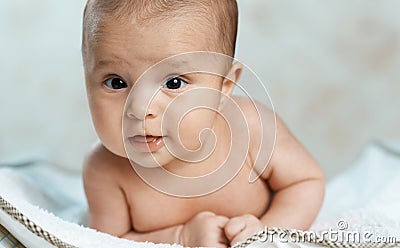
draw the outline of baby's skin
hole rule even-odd
[[[185,28],[185,23],[163,24],[142,26],[124,25],[110,20],[102,29],[103,35],[88,46],[84,59],[87,93],[94,125],[100,140],[93,148],[85,160],[83,173],[84,185],[89,207],[89,227],[117,236],[137,241],[149,241],[159,243],[177,243],[187,246],[203,246],[226,247],[244,240],[265,227],[284,227],[306,230],[311,226],[321,206],[324,193],[324,178],[321,168],[304,147],[292,134],[280,118],[276,115],[276,140],[273,153],[266,167],[255,182],[249,183],[249,175],[256,159],[259,146],[257,137],[261,136],[262,131],[258,122],[258,113],[268,119],[275,119],[275,113],[257,102],[259,113],[254,111],[253,104],[249,99],[235,96],[231,98],[239,105],[248,124],[249,134],[249,149],[243,166],[237,175],[223,187],[216,191],[199,197],[183,198],[162,193],[145,183],[136,172],[126,154],[122,134],[122,117],[126,100],[133,83],[151,66],[161,60],[170,56],[187,52],[207,50],[207,37],[190,34]],[[165,149],[156,147],[151,152],[163,159],[169,157],[162,164],[168,170],[181,176],[198,176],[212,171],[221,165],[229,149],[229,135],[226,124],[222,118],[203,111],[194,111],[182,124],[179,131],[184,139],[185,146],[194,148],[198,147],[198,139],[191,139],[191,135],[202,129],[202,123],[207,123],[212,127],[219,142],[211,156],[194,167],[183,161],[174,160],[168,156]],[[145,115],[151,122],[151,130],[143,130],[145,135],[160,136],[160,118],[165,107],[160,100],[158,105],[150,106]],[[227,95],[231,95],[234,85],[231,80],[225,79],[216,84],[213,80],[193,80],[199,84],[190,86],[208,87],[217,90]],[[174,98],[176,85],[168,81],[163,87],[166,99]],[[238,62],[230,67],[229,74],[232,80],[238,81],[242,67]],[[180,92],[184,92],[185,82],[182,78],[173,78],[181,81],[182,88]],[[132,108],[133,116],[142,110]]]

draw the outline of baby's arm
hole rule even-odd
[[[276,124],[276,141],[272,157],[267,167],[259,178],[266,181],[273,192],[273,196],[269,208],[265,214],[258,219],[255,216],[249,215],[240,216],[232,218],[227,224],[225,228],[225,232],[232,245],[238,241],[243,241],[249,236],[258,231],[261,231],[265,226],[270,227],[281,227],[305,230],[310,227],[317,215],[322,204],[324,193],[324,177],[321,169],[318,164],[300,143],[291,133],[281,119],[277,115]],[[243,112],[248,116],[251,142],[251,147],[258,147],[259,142],[254,142],[259,137],[261,137],[261,129],[258,123],[258,115],[247,105],[242,104]],[[257,103],[261,116],[266,119],[273,118],[273,112],[261,105]],[[250,157],[254,158],[258,149],[252,149],[250,152]]]
[[[201,212],[194,216],[186,223],[163,228],[149,232],[137,232],[132,229],[131,218],[127,201],[119,179],[124,177],[120,175],[127,172],[120,168],[128,163],[125,158],[118,157],[99,144],[89,155],[85,161],[83,173],[84,186],[89,208],[89,226],[99,231],[107,233],[119,237],[137,241],[147,241],[157,243],[179,243],[186,246],[202,246],[225,247],[228,243],[224,236],[223,227],[228,220],[226,217],[216,215],[209,212]]]
[[[119,237],[126,238],[137,241],[147,241],[165,243],[177,243],[179,240],[179,232],[183,225],[174,226],[147,233],[139,233],[132,230],[131,220],[128,205],[126,201],[125,195],[118,181],[119,175],[118,166],[121,166],[121,161],[123,158],[116,157],[116,155],[112,154],[100,144],[86,158],[84,165],[83,176],[84,186],[89,208],[89,226],[99,231],[107,233]]]
[[[223,228],[229,219],[223,216],[219,216],[207,211],[204,211],[197,214],[184,224],[175,226],[168,228],[146,233],[137,233],[132,231],[122,237],[138,241],[150,241],[158,243],[178,243],[186,247],[208,247],[225,248],[229,243],[224,234]],[[172,237],[175,241],[173,242],[168,242]]]
[[[325,182],[323,172],[318,164],[299,141],[293,136],[281,119],[277,116],[277,128],[275,148],[269,164],[266,170],[260,177],[267,181],[271,189],[274,193],[269,209],[260,219],[263,224],[269,227],[282,227],[306,230],[310,227],[317,215],[322,204],[325,188]]]

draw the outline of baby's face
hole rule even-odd
[[[139,87],[134,86],[143,73],[158,62],[170,56],[193,51],[205,51],[209,49],[208,40],[209,36],[189,30],[190,24],[177,21],[172,24],[159,22],[155,25],[138,26],[130,23],[117,23],[110,20],[102,30],[102,34],[96,41],[88,44],[84,60],[87,91],[90,108],[94,125],[98,135],[104,146],[113,153],[123,157],[127,157],[124,146],[125,139],[128,151],[145,156],[154,156],[160,164],[166,164],[175,158],[167,150],[165,144],[179,145],[180,141],[188,150],[195,150],[200,147],[199,134],[204,128],[212,128],[216,117],[215,111],[203,108],[194,110],[183,116],[179,123],[170,123],[162,128],[163,115],[169,105],[180,95],[191,90],[204,87],[230,94],[234,84],[219,76],[202,73],[190,73],[183,75],[176,75],[174,71],[165,70],[156,72],[156,80],[141,82]],[[207,97],[207,105],[217,109],[220,104],[220,97]],[[154,92],[151,100],[146,106],[145,94],[147,88]],[[172,135],[178,125],[179,141]],[[132,88],[134,88],[127,103],[128,96]],[[154,91],[154,84],[158,85],[158,90]],[[123,133],[123,119],[125,128]]]

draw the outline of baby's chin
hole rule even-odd
[[[139,166],[147,168],[152,168],[163,167],[168,164],[172,162],[175,158],[170,154],[166,148],[167,147],[163,147],[161,148],[155,152],[139,152],[132,150],[134,149],[128,150],[127,151],[128,155],[127,157],[125,153],[125,157],[129,159],[132,166]]]
[[[109,145],[103,143],[103,146],[109,151],[115,155],[123,158],[128,159],[133,168],[137,166],[147,168],[152,168],[165,167],[177,159],[171,154],[165,146],[161,147],[161,148],[154,152],[143,152],[135,151],[132,147],[127,144],[126,148],[122,143],[118,147]]]

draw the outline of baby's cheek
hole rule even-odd
[[[203,130],[212,128],[213,120],[215,115],[213,111],[201,109],[197,109],[199,110],[194,110],[189,113],[185,115],[180,124],[179,129],[179,135],[184,146],[188,149],[193,150],[198,150],[201,146],[200,137],[201,133],[201,139],[209,139],[211,134],[212,135],[210,131],[206,131],[202,133]]]
[[[103,145],[110,151],[115,154],[119,156],[126,157],[124,147],[122,133],[122,126],[121,115],[116,116],[111,113],[109,114],[105,113],[105,111],[98,111],[92,114],[94,125],[98,136]]]

